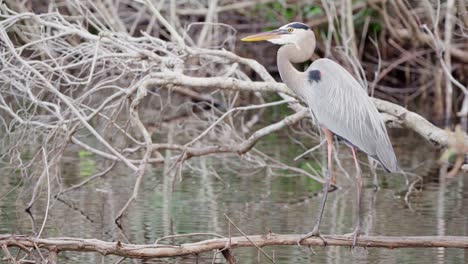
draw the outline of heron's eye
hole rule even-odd
[[[294,28],[290,28],[292,27],[288,28],[288,32],[290,33],[294,31]]]

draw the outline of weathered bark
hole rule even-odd
[[[155,258],[174,257],[209,252],[213,250],[220,250],[225,249],[229,242],[229,238],[217,238],[179,245],[150,244],[146,245],[128,244],[120,242],[109,242],[96,239],[87,239],[63,237],[51,238],[44,239],[25,236],[3,235],[0,238],[0,247],[16,247],[24,249],[36,247],[58,252],[65,251],[96,252],[105,255],[116,255],[131,258]],[[432,247],[463,248],[468,249],[468,237],[456,236],[414,236],[400,237],[378,236],[360,236],[357,242],[357,246],[365,247],[394,248],[424,248]],[[276,246],[280,245],[289,246],[297,246],[297,241],[301,235],[294,234],[284,235],[271,234],[267,235],[255,235],[244,237],[231,237],[231,241],[230,248]],[[324,235],[328,246],[351,246],[353,242],[351,236],[337,235]],[[300,245],[309,246],[324,246],[324,242],[319,238],[312,237],[303,241]]]

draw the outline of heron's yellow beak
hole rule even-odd
[[[241,39],[241,41],[247,42],[251,42],[268,40],[280,37],[282,33],[278,30],[272,30],[274,31],[270,31],[257,34],[246,37]]]

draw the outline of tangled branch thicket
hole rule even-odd
[[[229,166],[243,165],[285,169],[297,174],[303,174],[322,183],[322,178],[305,170],[289,166],[260,152],[253,146],[264,136],[306,119],[308,113],[284,84],[278,83],[259,62],[236,55],[234,51],[239,34],[260,30],[295,20],[301,20],[312,25],[319,39],[318,54],[338,60],[357,76],[360,81],[368,84],[371,94],[415,109],[420,103],[428,105],[419,109],[425,117],[435,114],[434,120],[445,118],[466,124],[468,105],[466,93],[468,50],[466,32],[468,18],[464,0],[451,0],[434,5],[431,1],[357,1],[324,1],[308,4],[297,1],[287,1],[287,6],[279,6],[271,1],[154,1],[148,0],[126,1],[22,1],[6,0],[0,2],[0,162],[22,176],[23,181],[33,186],[28,209],[33,206],[42,186],[46,186],[49,199],[70,190],[62,186],[60,165],[65,152],[72,148],[85,150],[109,162],[106,169],[72,188],[78,187],[110,171],[116,163],[123,164],[136,176],[134,191],[115,219],[119,219],[137,196],[148,164],[163,164],[165,174],[178,174],[195,157],[219,153],[241,155],[242,159],[222,160]],[[389,124],[413,130],[434,143],[450,147],[455,134],[437,128],[420,116],[394,104],[376,99],[375,103]],[[291,114],[270,124],[263,123],[265,109],[287,103],[293,110]],[[264,64],[273,65],[273,50],[261,49]],[[317,137],[305,124],[296,131]],[[461,144],[466,146],[466,137],[462,134]],[[463,156],[467,147],[457,148]]]
[[[218,153],[244,154],[242,162],[263,167],[268,160],[271,166],[289,169],[321,181],[323,180],[301,169],[290,167],[257,151],[247,153],[261,137],[301,120],[308,114],[295,102],[298,112],[252,133],[252,129],[258,124],[264,108],[294,102],[292,97],[284,95],[284,100],[266,103],[262,92],[293,94],[280,84],[252,82],[242,68],[243,64],[252,66],[268,81],[275,81],[260,64],[219,48],[228,48],[235,39],[231,28],[223,25],[209,25],[209,41],[222,40],[217,49],[198,48],[187,33],[179,34],[161,15],[152,3],[134,3],[127,8],[141,10],[124,25],[132,25],[134,31],[148,23],[146,31],[139,31],[137,38],[126,32],[129,28],[117,29],[115,18],[106,17],[91,6],[78,2],[65,4],[66,11],[40,14],[14,11],[9,7],[26,8],[8,4],[2,5],[2,17],[0,35],[2,41],[0,110],[3,134],[2,141],[2,160],[22,173],[25,180],[35,183],[28,209],[33,206],[40,188],[46,182],[59,183],[58,189],[49,185],[54,194],[61,193],[60,166],[63,155],[68,148],[76,146],[104,159],[125,164],[137,177],[134,191],[129,200],[116,218],[119,219],[138,193],[147,164],[166,163],[166,173],[178,173],[186,161],[193,157]],[[145,32],[152,32],[154,27],[172,34],[158,38]],[[165,150],[173,151],[173,156],[163,155]],[[118,11],[108,7],[100,11]],[[243,106],[247,100],[254,105]],[[159,21],[150,23],[155,17]],[[203,23],[202,32],[207,27]]]

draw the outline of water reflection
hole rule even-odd
[[[208,157],[191,160],[180,179],[175,173],[167,173],[169,168],[153,167],[148,169],[144,184],[136,203],[132,205],[122,220],[122,229],[117,228],[113,219],[133,190],[134,176],[118,165],[111,173],[92,182],[53,201],[43,237],[58,236],[68,236],[100,239],[110,241],[120,240],[135,243],[152,243],[164,235],[205,232],[227,235],[228,223],[223,214],[227,214],[246,234],[287,233],[305,233],[312,228],[320,198],[320,186],[306,177],[275,176],[267,169],[261,169],[254,173],[238,174],[227,168],[222,161]],[[406,179],[401,176],[388,177],[377,171],[380,189],[375,191],[372,174],[369,169],[364,169],[365,181],[363,191],[363,229],[367,234],[392,236],[415,235],[468,235],[467,190],[468,178],[463,175],[448,183],[440,184],[431,165],[437,156],[433,150],[423,142],[411,137],[410,142],[406,137],[396,141],[396,149],[401,166],[424,177],[423,190],[412,193],[410,209],[405,203]],[[314,247],[315,254],[298,247],[271,247],[264,249],[280,263],[467,263],[466,251],[458,249],[358,249],[351,251],[347,247]],[[32,234],[33,225],[38,226],[42,223],[46,206],[45,189],[33,209],[33,221],[23,210],[29,199],[30,185],[14,189],[20,182],[19,176],[13,174],[0,177],[0,233]],[[343,188],[330,194],[323,220],[322,232],[334,234],[350,233],[354,226],[355,195],[352,182],[339,172],[338,182]],[[108,162],[88,156],[70,154],[64,163],[62,178],[64,186],[76,184],[101,168],[108,166]],[[225,263],[221,256],[211,253],[174,259],[138,261],[144,263],[193,263],[197,260],[201,263]],[[63,263],[101,263],[103,257],[97,254],[85,253],[61,253]],[[266,259],[253,248],[233,250],[240,263],[267,263]],[[285,155],[284,144],[269,144],[268,152],[292,164],[292,160],[301,150],[289,151]],[[340,148],[340,157],[343,167],[353,175],[354,171],[350,154],[344,148]],[[204,237],[169,239],[167,243],[184,243]],[[120,257],[105,257],[104,263],[119,261]],[[408,142],[419,148],[404,146]],[[121,263],[134,263],[128,259]],[[240,235],[233,229],[233,235]]]

